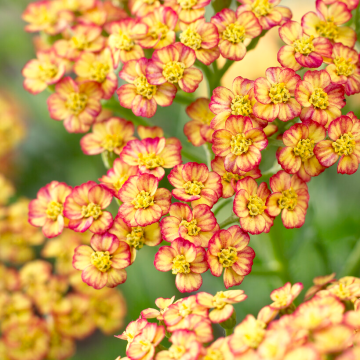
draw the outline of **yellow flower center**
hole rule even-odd
[[[162,40],[166,38],[168,31],[169,33],[169,28],[164,24],[160,22],[156,22],[150,30],[149,32],[149,36],[150,36],[154,39],[158,39]]]
[[[238,156],[248,152],[249,148],[252,144],[252,143],[251,139],[247,139],[243,133],[239,133],[241,134],[233,135],[230,143],[231,149],[231,151],[233,154]]]
[[[240,175],[231,173],[229,172],[225,172],[225,173],[222,177],[223,180],[227,182],[231,182],[232,179],[236,179],[234,180],[237,181],[241,179],[242,177]]]
[[[144,231],[142,227],[138,226],[133,228],[132,227],[131,233],[127,234],[127,238],[126,242],[127,242],[129,246],[133,247],[137,250],[141,249],[144,245],[144,240],[145,242],[144,235]]]
[[[183,317],[186,317],[192,313],[192,310],[185,304],[187,303],[182,302],[179,309],[179,315]]]
[[[190,9],[197,4],[198,0],[177,0],[177,3],[184,9]]]
[[[230,267],[236,262],[238,258],[237,255],[237,250],[233,247],[227,247],[229,248],[221,249],[221,250],[218,254],[218,259],[220,263],[224,268]]]
[[[314,154],[313,150],[315,145],[314,140],[306,139],[300,139],[296,147],[293,149],[295,156],[300,156],[302,160],[303,161],[304,161],[314,156]]]
[[[190,28],[188,28],[180,34],[180,41],[185,45],[193,49],[193,50],[197,50],[201,48],[202,39],[200,35],[195,31]]]
[[[337,57],[334,59],[334,63],[336,66],[336,72],[338,76],[344,75],[347,77],[351,76],[354,72],[355,70],[355,66],[352,62],[351,64],[352,59],[345,59],[342,57]]]
[[[58,71],[58,67],[54,64],[48,62],[44,62],[39,65],[39,79],[44,82],[46,82],[52,79],[57,75]]]
[[[186,193],[190,195],[200,195],[201,191],[204,187],[203,183],[195,180],[193,181],[188,181],[183,185],[183,189],[184,187]]]
[[[291,96],[289,91],[284,83],[275,83],[277,84],[272,84],[270,89],[269,92],[269,96],[274,104],[283,103],[287,103]]]
[[[252,10],[258,18],[259,17],[268,15],[271,11],[273,7],[273,4],[269,3],[269,0],[256,0],[252,5]]]
[[[228,25],[222,34],[222,38],[234,44],[239,43],[244,41],[245,37],[245,30],[244,26],[236,23],[233,23]]]
[[[330,289],[331,294],[332,293],[341,299],[343,299],[350,298],[352,294],[349,288],[341,282],[340,282],[338,286],[335,286]]]
[[[315,88],[313,93],[312,94],[309,99],[309,102],[316,108],[318,108],[324,110],[329,106],[328,97],[327,93],[324,92],[323,89],[319,88]]]
[[[88,100],[88,98],[86,94],[73,92],[68,95],[65,105],[68,110],[73,114],[75,115],[79,115],[85,108],[87,104]]]
[[[266,208],[264,201],[258,196],[256,195],[254,196],[250,195],[248,205],[247,203],[248,210],[249,208],[249,213],[251,216],[255,216],[263,214],[263,213]]]
[[[51,201],[48,205],[46,212],[47,217],[55,221],[57,219],[59,215],[62,215],[63,209],[63,205],[55,201]]]
[[[90,79],[95,81],[101,83],[106,79],[106,77],[110,70],[110,66],[107,64],[99,61],[95,61],[91,66],[90,73]]]
[[[151,341],[145,340],[140,340],[139,342],[141,345],[141,351],[145,352],[149,352],[150,351],[152,346],[150,342]]]
[[[109,39],[109,43],[110,47],[115,48],[126,51],[131,51],[135,45],[135,42],[125,33],[121,31],[118,32],[120,33],[110,35]]]
[[[74,36],[72,37],[70,41],[71,46],[76,49],[80,50],[84,50],[88,48],[89,46],[89,42],[87,38],[84,34],[80,34],[82,35]]]
[[[254,323],[251,323],[251,326],[247,326],[245,330],[242,334],[242,338],[245,344],[252,348],[256,349],[259,346],[263,339],[266,331],[265,328],[266,328],[266,324],[262,321],[258,320],[255,320]]]
[[[100,206],[96,204],[92,203],[90,203],[86,206],[82,206],[82,217],[86,218],[93,217],[95,221],[97,219],[101,216],[102,213],[102,210]]]
[[[37,15],[38,15],[36,21],[35,19],[35,23],[42,25],[47,24],[52,25],[56,24],[57,20],[57,12],[49,10],[47,6],[45,5],[40,7],[40,10]]]
[[[21,340],[20,345],[20,350],[23,351],[28,351],[32,349],[36,346],[36,341],[38,337],[39,334],[33,332],[33,333],[28,334],[28,333],[23,334],[20,339]]]
[[[136,86],[136,90],[137,94],[142,96],[150,100],[156,93],[156,85],[150,85],[147,80],[145,76],[144,77],[143,75],[134,80],[134,85]]]
[[[218,309],[220,310],[224,308],[227,303],[225,301],[227,298],[223,291],[219,291],[221,292],[217,292],[212,301],[213,301],[213,306]]]
[[[125,175],[121,177],[116,180],[117,181],[113,183],[113,185],[118,192],[121,188],[122,188],[123,184],[127,181],[129,177],[128,175]]]
[[[298,197],[295,191],[291,188],[288,190],[282,191],[282,196],[278,201],[279,207],[282,209],[294,210],[297,204],[297,197]]]
[[[339,31],[339,27],[331,20],[327,21],[320,21],[320,23],[316,26],[316,30],[320,36],[328,38],[328,39],[333,41],[338,37]]]
[[[172,83],[176,83],[183,78],[183,76],[185,68],[185,64],[181,62],[174,61],[170,61],[172,62],[169,62],[165,65],[162,73],[168,82]]]
[[[172,345],[169,349],[169,357],[172,359],[181,359],[184,354],[185,354],[186,350],[184,346],[178,345]]]
[[[154,197],[149,194],[151,193],[144,191],[146,190],[141,190],[137,197],[130,203],[134,205],[135,209],[139,209],[140,208],[145,209],[155,204],[154,201]]]
[[[201,228],[197,227],[197,220],[195,219],[187,223],[187,221],[186,220],[182,220],[180,224],[180,226],[185,226],[188,230],[188,235],[190,236],[194,236],[198,235],[201,231]]]
[[[149,5],[153,5],[155,2],[156,1],[158,0],[143,0],[143,2]]]
[[[204,358],[202,359],[205,360],[224,360],[224,357],[220,350],[216,349],[208,349]]]
[[[111,260],[111,256],[108,251],[96,251],[91,254],[91,264],[95,266],[98,270],[102,272],[106,272],[110,270],[111,268],[112,261]]]
[[[187,263],[185,256],[183,255],[176,255],[176,256],[172,261],[173,265],[172,266],[172,274],[175,274],[182,273],[186,274],[190,273],[190,265],[188,261]]]
[[[233,99],[231,103],[231,110],[232,115],[238,115],[247,116],[251,114],[252,113],[252,109],[251,102],[248,95],[243,96],[239,95],[236,95]]]
[[[354,151],[356,144],[354,137],[351,132],[349,132],[339,136],[341,137],[334,142],[333,141],[332,145],[335,151],[339,156],[346,155],[351,155]]]
[[[312,34],[310,37],[304,36],[300,39],[295,40],[293,43],[293,45],[295,49],[295,51],[304,55],[308,55],[315,50],[313,43],[314,36]]]
[[[122,144],[122,137],[117,134],[107,134],[104,138],[101,143],[101,147],[110,152],[112,152],[115,150],[113,149],[119,148]]]
[[[143,155],[145,154],[139,153],[138,156],[138,162],[140,166],[146,166],[147,169],[155,169],[155,168],[164,166],[165,161],[164,160],[164,159],[158,156],[154,153]]]

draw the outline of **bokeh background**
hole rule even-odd
[[[282,285],[286,281],[303,282],[306,290],[311,284],[313,277],[336,272],[338,276],[348,274],[360,276],[360,171],[351,176],[336,174],[336,167],[332,167],[319,177],[312,179],[309,185],[310,202],[305,225],[300,229],[286,231],[278,217],[270,234],[251,237],[250,245],[256,253],[253,271],[240,286],[249,297],[246,301],[236,306],[238,321],[248,313],[256,314],[260,308],[270,302],[269,294],[271,290]],[[5,89],[13,94],[26,122],[26,139],[11,158],[0,164],[1,171],[16,184],[17,196],[35,197],[38,189],[53,180],[63,181],[74,186],[90,180],[96,180],[106,172],[99,156],[92,157],[83,155],[79,145],[82,135],[67,133],[62,124],[51,119],[48,113],[46,102],[49,93],[45,92],[36,96],[31,95],[23,89],[21,71],[26,62],[35,56],[32,41],[32,35],[25,33],[20,15],[30,0],[0,0],[0,88]],[[136,319],[143,308],[154,307],[154,300],[158,297],[181,297],[175,287],[173,276],[169,273],[160,273],[152,266],[156,249],[145,247],[139,252],[135,265],[128,268],[128,281],[119,287],[126,298],[128,310],[126,322]],[[267,67],[278,66],[276,54],[281,44],[276,28],[270,31],[261,39],[257,48],[248,54],[244,60],[232,66],[223,78],[223,85],[230,87],[234,77],[239,75],[252,79],[263,76]],[[106,360],[125,355],[125,342],[111,336],[105,337],[98,332],[79,344],[77,353],[72,359]],[[160,109],[150,122],[164,128],[166,134],[180,138],[187,150],[194,151],[206,161],[202,148],[195,148],[187,142],[183,132],[183,126],[188,120],[183,106],[175,104],[170,108]],[[291,7],[296,21],[306,12],[314,9],[314,1],[304,0],[284,0],[281,4]],[[225,289],[221,278],[215,278],[208,272],[203,276],[204,282],[201,290],[213,293]],[[360,95],[351,96],[342,114],[352,110],[360,117]],[[273,165],[275,147],[265,151],[264,160],[261,166],[263,171]],[[231,203],[219,211],[219,222],[231,215]],[[206,85],[202,83],[196,95],[206,96]],[[211,7],[207,16],[212,16]],[[115,214],[116,205],[112,204]],[[221,335],[221,328],[216,331]]]

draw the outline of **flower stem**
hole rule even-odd
[[[283,147],[284,145],[283,141],[282,140],[272,139],[268,139],[268,146],[270,146]]]
[[[213,152],[212,154],[211,144],[207,143],[203,145],[204,150],[206,157],[207,163],[207,167],[208,165],[209,170],[211,170],[211,163]]]
[[[225,335],[228,336],[232,335],[233,333],[234,328],[230,328],[232,329],[225,329]]]
[[[231,202],[233,201],[233,198],[229,198],[231,199],[225,199],[217,203],[218,204],[219,204],[215,209],[213,213],[216,217],[220,211]]]
[[[360,238],[355,245],[354,249],[353,250],[350,254],[345,262],[343,267],[340,273],[342,277],[343,276],[358,276],[360,269]]]
[[[219,224],[220,228],[221,229],[238,221],[240,219],[234,214],[233,213],[230,217],[221,223]]]

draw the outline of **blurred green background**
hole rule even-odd
[[[335,166],[309,183],[310,202],[305,225],[298,230],[286,230],[278,217],[269,235],[252,236],[250,244],[257,253],[252,274],[246,277],[241,287],[249,297],[246,301],[236,306],[239,321],[248,313],[257,314],[260,308],[270,302],[269,294],[271,290],[282,285],[286,281],[303,282],[306,290],[311,284],[313,277],[336,272],[338,276],[350,273],[356,276],[360,276],[360,171],[351,176],[337,174]],[[0,0],[0,89],[6,88],[15,95],[26,119],[27,137],[16,153],[12,166],[11,176],[16,185],[18,195],[34,198],[38,189],[53,180],[63,181],[73,186],[101,177],[106,172],[99,156],[84,156],[79,145],[82,134],[68,134],[61,123],[50,119],[46,104],[47,92],[34,96],[26,92],[22,86],[21,70],[27,61],[34,57],[32,35],[24,32],[20,16],[29,1],[23,0]],[[143,308],[154,307],[154,300],[158,297],[182,297],[175,287],[173,274],[159,272],[152,266],[156,249],[145,247],[139,252],[134,266],[128,267],[128,281],[119,288],[126,298],[128,309],[126,323],[137,318]],[[91,338],[80,343],[74,359],[106,360],[125,355],[125,342],[96,332]],[[240,75],[252,78],[252,73],[261,72],[256,76],[262,76],[267,66],[276,66],[276,51],[282,43],[273,36],[278,31],[274,29],[272,37],[261,41],[258,49],[251,54],[252,58],[261,59],[256,68],[245,64],[230,70],[224,79],[224,85],[230,88],[233,77]],[[187,150],[193,151],[205,160],[205,155],[202,148],[194,148],[187,142],[182,130],[187,118],[183,106],[175,104],[170,108],[160,108],[151,122],[164,128],[166,134],[180,138]],[[204,281],[201,290],[213,293],[225,289],[221,278],[212,277],[208,271],[203,277]],[[274,160],[275,147],[264,151],[264,160],[261,166],[262,170],[270,168]],[[359,96],[342,110],[344,115],[352,109],[359,116]],[[231,213],[231,203],[219,212],[218,221],[226,219]],[[287,0],[283,5],[300,5],[299,1]],[[270,43],[274,48],[272,53],[267,52],[265,47]],[[221,335],[221,328],[216,328],[217,335]],[[267,64],[263,64],[265,51]],[[167,186],[165,179],[162,186]],[[116,212],[115,204],[112,209]]]

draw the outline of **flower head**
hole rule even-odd
[[[114,336],[123,340],[127,340],[128,344],[127,345],[127,349],[137,335],[141,334],[141,333],[144,328],[148,323],[145,319],[139,319],[130,322],[127,326],[124,332],[120,335]]]
[[[290,306],[294,300],[300,293],[303,288],[303,286],[301,283],[297,283],[293,285],[292,285],[288,282],[283,286],[271,292],[270,297],[273,301],[273,302],[270,306],[272,309],[281,310],[286,308]]]
[[[129,4],[128,4],[131,14],[137,17],[142,17],[152,12],[157,8],[161,6],[160,1],[156,0],[129,0]]]
[[[205,12],[205,7],[210,4],[210,0],[165,0],[164,5],[169,7],[173,9],[177,12],[179,16],[179,20],[184,23],[192,23],[198,19],[204,18]]]
[[[315,277],[313,280],[314,285],[310,287],[307,291],[305,295],[305,299],[309,299],[319,291],[321,290],[331,283],[337,281],[333,278],[335,278],[335,273],[333,273],[329,275]]]
[[[333,3],[337,2],[341,2],[345,4],[350,11],[354,10],[358,5],[359,4],[359,0],[322,0],[323,3],[327,5],[333,4]]]
[[[146,309],[141,312],[141,317],[147,319],[151,318],[155,318],[160,321],[164,320],[163,316],[164,312],[168,311],[169,306],[173,304],[175,299],[175,295],[171,298],[157,298],[155,301],[156,306],[160,309],[159,310],[150,308]]]

